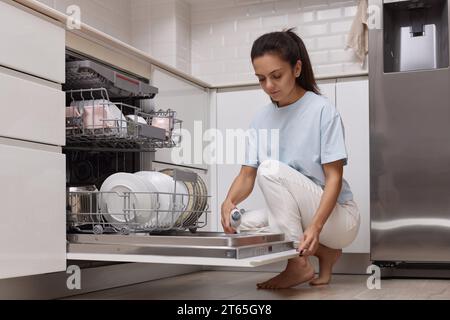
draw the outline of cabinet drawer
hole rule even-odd
[[[65,270],[66,263],[65,216],[65,156],[60,153],[0,144],[0,275],[0,279],[59,271]]]
[[[11,138],[20,139],[55,145],[65,145],[65,94],[60,90],[7,74],[3,73],[0,69],[0,99],[1,103],[0,114],[0,136]]]
[[[4,2],[0,1],[0,65],[24,72],[56,82],[63,83],[65,78],[65,30],[57,25],[22,10]]]

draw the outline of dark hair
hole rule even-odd
[[[296,28],[291,28],[286,30],[275,32],[266,33],[254,41],[251,51],[251,61],[266,54],[278,54],[284,61],[289,62],[292,67],[294,67],[299,59],[302,64],[302,71],[299,77],[296,79],[296,83],[306,90],[311,91],[317,94],[321,94],[315,80],[312,67],[307,50],[301,38],[293,31]]]

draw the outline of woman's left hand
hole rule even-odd
[[[321,229],[314,225],[311,225],[305,230],[303,234],[303,238],[298,239],[300,242],[298,250],[301,256],[307,256],[314,255],[319,245],[319,236]]]

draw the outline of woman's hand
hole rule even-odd
[[[225,233],[236,233],[236,229],[235,231],[230,225],[230,214],[233,209],[236,208],[236,204],[235,206],[231,201],[227,200],[226,200],[222,203],[221,210],[221,222]]]
[[[316,225],[312,224],[304,231],[303,236],[303,237],[299,239],[300,242],[298,250],[300,254],[301,255],[305,256],[314,255],[319,245],[319,235],[321,231],[321,228],[317,227]]]

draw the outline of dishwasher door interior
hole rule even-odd
[[[284,234],[266,233],[249,233],[227,234],[216,232],[199,231],[194,233],[188,232],[174,232],[162,235],[135,234],[125,235],[113,235],[74,234],[68,236],[67,259],[74,260],[112,261],[125,262],[158,263],[192,265],[250,267],[255,267],[289,259],[298,255],[293,242],[284,240]]]

